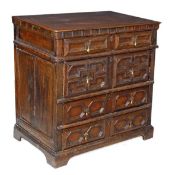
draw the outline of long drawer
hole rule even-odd
[[[64,124],[67,124],[84,120],[92,118],[103,115],[108,113],[117,111],[133,107],[142,105],[148,103],[149,90],[148,86],[144,86],[144,87],[120,91],[98,96],[80,100],[69,102],[64,104],[63,106],[64,110],[63,109],[64,113],[63,120]]]
[[[121,115],[113,117],[111,119],[110,125],[106,125],[106,121],[104,120],[99,120],[99,121],[74,127],[69,128],[62,130],[62,149],[66,149],[88,143],[103,139],[104,139],[106,135],[109,136],[114,136],[118,134],[136,129],[143,127],[149,124],[149,109],[143,109],[137,111],[128,113]]]

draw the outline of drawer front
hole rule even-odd
[[[139,88],[128,90],[122,91],[114,93],[113,102],[113,107],[114,111],[117,111],[132,107],[134,107],[146,104],[147,102],[148,104],[148,87],[141,87],[143,88]]]
[[[65,65],[65,76],[66,74],[65,81],[65,96],[72,96],[99,90],[103,89],[108,88],[109,84],[108,77],[108,58],[106,57],[102,57],[104,58],[93,58],[89,60],[81,61],[66,62]]]
[[[66,124],[83,120],[99,116],[111,112],[111,101],[108,94],[100,96],[98,96],[82,100],[75,101],[64,104],[64,116],[63,120],[65,124]]]
[[[148,124],[148,118],[149,120],[148,111],[146,109],[145,110],[141,110],[134,112],[118,116],[119,117],[114,117],[111,123],[111,135],[113,135],[123,132],[131,130],[142,127]]]
[[[136,32],[135,35],[135,41],[134,46],[136,47],[147,46],[152,45],[152,32],[150,31],[146,31],[142,32]]]
[[[152,45],[152,32],[150,31],[145,31],[143,32],[134,32],[124,33],[116,34],[115,37],[115,43],[114,45],[115,49],[123,49],[139,47]]]
[[[102,52],[106,51],[110,49],[110,41],[109,36],[99,36],[97,37],[90,37],[78,38],[68,39],[64,39],[64,56],[80,55],[94,53]]]
[[[148,103],[148,87],[140,87],[142,88],[138,88],[127,90],[121,91],[110,94],[103,95],[89,98],[70,102],[64,104],[64,115],[63,120],[64,124],[67,124],[76,122],[92,118],[106,114],[112,112],[114,112],[132,107],[140,106],[145,104]]]
[[[94,141],[101,139],[105,137],[105,121],[99,121],[101,122],[96,122],[85,125],[80,126],[63,130],[62,135],[62,139],[63,149],[66,149],[83,144]]]
[[[128,84],[144,81],[147,81],[149,78],[149,71],[150,57],[150,53],[147,51],[143,52],[141,52],[135,53],[125,54],[114,56],[114,67],[113,72],[114,82],[114,86],[118,86]]]

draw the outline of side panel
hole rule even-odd
[[[47,145],[51,147],[53,143],[52,139],[53,135],[53,128],[54,104],[55,97],[54,93],[55,81],[54,82],[55,72],[54,65],[35,56],[23,50],[16,48],[15,51],[15,62],[16,84],[16,97],[17,123],[22,127],[29,132],[35,137]]]
[[[35,87],[35,107],[34,111],[35,113],[35,117],[33,121],[33,126],[41,131],[50,137],[52,136],[52,129],[53,109],[53,102],[54,94],[53,96],[54,82],[54,69],[52,64],[44,61],[39,58],[36,58],[35,71]]]
[[[17,74],[19,79],[16,79],[16,85],[19,87],[18,96],[16,97],[19,101],[20,111],[19,116],[20,114],[20,118],[29,123],[32,123],[34,116],[35,113],[34,112],[35,107],[34,104],[34,57],[31,55],[21,51],[17,49],[17,56],[16,58],[18,62],[16,73]]]

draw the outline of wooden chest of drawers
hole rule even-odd
[[[17,140],[26,139],[42,151],[45,155],[49,164],[55,167],[66,165],[70,157],[81,153],[128,139],[138,136],[148,139],[153,136],[153,128],[151,124],[152,89],[154,76],[155,48],[157,47],[156,38],[157,30],[159,26],[159,22],[144,19],[112,12],[92,12],[86,13],[46,15],[27,16],[13,17],[14,28],[15,60],[16,104],[16,122],[14,130],[14,136]]]

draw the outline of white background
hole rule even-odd
[[[23,0],[1,0],[0,5],[0,174],[14,174],[23,175],[21,174],[32,175],[38,174],[47,175],[63,175],[76,174],[80,175],[103,174],[123,174],[127,175],[134,174],[140,175],[161,174],[178,174],[178,116],[177,112],[178,106],[178,77],[178,53],[177,55],[178,48],[177,44],[178,40],[178,27],[177,18],[178,14],[176,0],[151,0],[147,1],[139,0],[105,0],[100,1],[86,0],[76,0],[72,1],[66,0],[45,0],[41,1],[35,0],[31,0],[27,1]],[[127,141],[73,157],[65,167],[54,169],[47,164],[44,156],[41,152],[26,141],[22,140],[20,143],[13,138],[13,126],[15,122],[14,78],[13,42],[13,26],[11,20],[11,15],[22,15],[39,14],[72,12],[87,11],[98,11],[100,10],[110,10],[151,19],[163,22],[162,23],[158,32],[158,42],[159,48],[156,53],[156,59],[154,93],[152,116],[152,123],[155,128],[154,138],[149,140],[145,141],[140,137]]]

